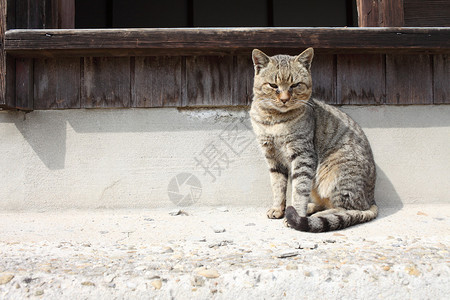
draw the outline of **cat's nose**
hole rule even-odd
[[[284,104],[290,100],[291,96],[289,92],[281,92],[279,96],[279,100]]]

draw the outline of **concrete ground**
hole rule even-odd
[[[166,208],[147,210],[93,210],[30,212],[0,212],[0,299],[44,298],[49,299],[304,299],[447,299],[450,294],[450,204],[418,205],[409,204],[402,207],[380,208],[380,216],[372,222],[335,232],[316,234],[299,232],[283,227],[281,220],[268,220],[265,216],[265,208],[245,207],[186,207],[180,212]]]

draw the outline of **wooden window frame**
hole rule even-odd
[[[377,27],[362,28],[353,28],[194,28],[156,29],[42,29],[8,30],[5,35],[4,48],[7,54],[17,57],[64,56],[121,56],[144,55],[217,55],[249,53],[253,48],[259,48],[272,52],[282,49],[286,51],[312,47],[320,51],[337,52],[352,52],[367,53],[392,51],[399,52],[447,52],[450,48],[450,27],[418,28],[391,28]]]
[[[204,56],[249,55],[252,48],[259,48],[270,53],[295,53],[307,47],[314,47],[318,53],[328,54],[418,54],[448,54],[450,50],[450,27],[379,27],[383,26],[402,26],[404,21],[402,0],[380,1],[357,0],[359,25],[368,27],[336,28],[185,28],[163,29],[51,29],[74,27],[74,14],[67,13],[74,8],[74,0],[45,0],[53,5],[52,17],[47,22],[47,29],[7,29],[11,18],[5,18],[11,9],[6,3],[16,3],[12,0],[0,0],[0,107],[33,110],[32,95],[33,59],[45,57],[121,57],[144,56]],[[18,80],[27,88],[17,91],[15,85]]]

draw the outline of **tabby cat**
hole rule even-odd
[[[268,218],[281,218],[286,214],[286,225],[300,231],[313,232],[321,232],[342,229],[352,225],[369,221],[377,217],[378,211],[374,198],[374,191],[376,176],[376,170],[372,152],[368,141],[360,126],[347,115],[334,107],[312,98],[312,81],[310,69],[314,53],[313,48],[308,48],[298,56],[278,55],[270,57],[257,49],[253,50],[252,57],[255,71],[253,91],[254,95],[250,113],[252,124],[269,167],[274,200],[273,206],[267,212]],[[285,212],[287,185],[289,177],[292,182],[292,206],[287,207]]]

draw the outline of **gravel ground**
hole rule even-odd
[[[44,298],[49,299],[293,299],[450,299],[450,256],[448,250],[450,242],[450,205],[431,205],[421,206],[409,205],[402,208],[381,208],[380,217],[372,222],[335,232],[316,234],[299,232],[283,227],[281,220],[267,220],[264,208],[232,207],[188,207],[181,211],[167,209],[149,210],[118,210],[43,212],[0,212],[0,299]]]

